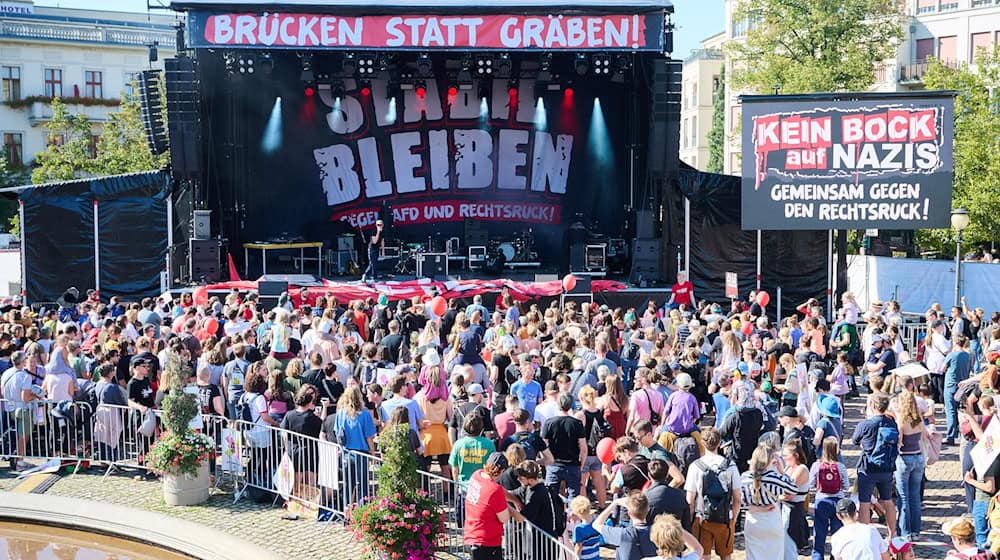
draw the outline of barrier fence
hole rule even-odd
[[[200,430],[215,442],[216,456],[210,465],[216,488],[231,484],[235,502],[250,494],[257,499],[277,501],[279,496],[308,516],[327,509],[335,519],[343,519],[352,507],[377,494],[376,472],[382,461],[379,457],[343,447],[335,442],[298,433],[267,424],[228,419],[217,415],[202,415],[191,422],[191,427]],[[100,404],[93,410],[88,402],[32,401],[28,403],[0,400],[0,455],[33,461],[56,459],[75,462],[78,468],[85,463],[95,462],[107,466],[105,477],[116,469],[147,469],[145,457],[162,430],[155,411],[148,417],[129,407]],[[463,543],[464,511],[464,493],[460,484],[430,472],[418,471],[421,488],[443,507],[446,531],[439,542],[441,552],[457,558],[467,558],[469,554]],[[577,560],[577,556],[564,537],[554,537],[529,522],[509,521],[505,527],[503,545],[505,558],[531,558],[541,560]]]

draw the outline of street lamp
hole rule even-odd
[[[960,305],[961,262],[961,251],[963,230],[967,228],[970,222],[970,217],[967,210],[961,208],[951,211],[951,226],[956,232],[955,280],[954,303],[956,307]]]

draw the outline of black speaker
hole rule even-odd
[[[167,122],[172,170],[174,175],[182,179],[195,180],[201,176],[200,139],[200,98],[196,61],[186,55],[164,60],[165,73],[167,116]]]
[[[146,70],[141,72],[136,85],[138,89],[140,105],[140,113],[147,142],[151,152],[155,155],[160,155],[168,151],[168,143],[167,134],[164,126],[163,111],[160,92],[160,72],[156,70]]]
[[[570,245],[570,272],[582,272],[586,271],[586,245],[582,243],[574,243]]]
[[[651,105],[648,147],[648,169],[651,174],[671,176],[679,164],[679,149],[681,98],[682,86],[681,81],[682,61],[658,58],[652,61]]]
[[[644,209],[636,211],[636,233],[635,237],[639,239],[644,238],[652,238],[656,236],[655,217],[652,210]]]
[[[418,277],[423,277],[432,279],[447,279],[448,273],[448,257],[446,253],[424,253],[422,261],[418,261]]]
[[[570,294],[590,294],[592,291],[592,278],[589,276],[576,276],[576,283],[573,289],[566,293]]]
[[[283,293],[288,291],[288,281],[266,281],[262,280],[258,282],[258,293],[260,303],[264,310],[268,311],[277,306],[279,297]]]
[[[632,260],[632,267],[630,275],[630,280],[637,283],[656,282],[662,279],[660,266],[661,256],[661,239],[655,238],[650,239],[637,239],[633,241]]]
[[[189,239],[189,251],[191,279],[196,282],[214,283],[221,281],[220,250],[220,245],[218,241],[213,239]]]

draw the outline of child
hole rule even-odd
[[[914,560],[915,558],[912,542],[906,540],[901,537],[895,537],[889,543],[888,550],[893,560]]]
[[[827,536],[833,534],[841,528],[842,524],[836,513],[836,504],[850,487],[847,468],[839,458],[840,452],[838,438],[830,436],[823,439],[821,456],[811,467],[809,477],[809,485],[816,490],[814,519],[813,560],[822,560],[826,546]]]
[[[592,523],[592,527],[602,535],[607,543],[616,547],[616,560],[639,560],[657,555],[656,548],[650,539],[650,529],[645,520],[649,510],[649,501],[642,493],[635,493],[627,497],[617,499],[610,503]],[[622,507],[626,509],[630,523],[628,527],[613,527],[606,524],[616,507]]]
[[[923,383],[918,387],[919,396],[924,402],[926,405],[925,424],[929,426],[933,425],[934,419],[935,404],[932,391],[928,383]]]
[[[662,514],[656,517],[650,532],[650,537],[657,550],[658,555],[654,560],[698,560],[702,556],[703,548],[698,539],[682,528],[681,523],[671,514]],[[685,550],[691,550],[688,554],[682,556]]]
[[[578,523],[572,531],[572,542],[575,546],[575,551],[579,560],[595,560],[599,558],[600,546],[603,542],[601,536],[592,525],[593,516],[589,499],[583,496],[577,496],[570,503],[571,516],[569,521]]]

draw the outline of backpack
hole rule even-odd
[[[809,427],[805,425],[803,430],[795,429],[795,434],[787,434],[785,438],[786,443],[792,440],[797,440],[802,448],[806,456],[806,465],[811,468],[817,457],[816,450],[813,439],[806,431]]]
[[[587,442],[588,448],[596,450],[600,441],[611,436],[612,432],[612,428],[610,424],[606,419],[601,411],[592,414],[585,411],[585,416],[591,419],[592,422]]]
[[[895,426],[880,426],[877,433],[875,445],[871,452],[867,457],[867,463],[868,467],[877,472],[889,472],[893,470],[898,453],[899,432]]]
[[[640,349],[638,345],[630,341],[631,331],[623,337],[626,341],[622,351],[621,358],[628,361],[636,361],[639,359]]]
[[[836,495],[842,491],[842,480],[838,465],[830,463],[820,463],[817,476],[818,490],[823,493],[832,495]]]
[[[673,445],[673,453],[677,460],[679,469],[681,473],[687,473],[690,465],[696,462],[700,459],[700,450],[696,440],[690,436],[685,436],[676,438]]]
[[[730,515],[732,508],[732,483],[731,476],[728,470],[731,464],[729,459],[725,459],[717,468],[710,468],[702,459],[694,462],[702,472],[702,520],[717,523],[728,524],[730,520]]]
[[[642,389],[644,395],[647,401],[647,406],[650,412],[650,416],[649,420],[653,427],[658,427],[661,422],[661,418],[660,413],[654,410],[651,404],[648,391],[646,389]]]
[[[532,441],[534,434],[533,432],[518,432],[510,436],[512,443],[520,444],[525,453],[525,460],[536,460],[538,452]]]
[[[252,409],[246,397],[246,392],[235,405],[236,413],[237,418],[249,424],[255,423],[252,413]]]

